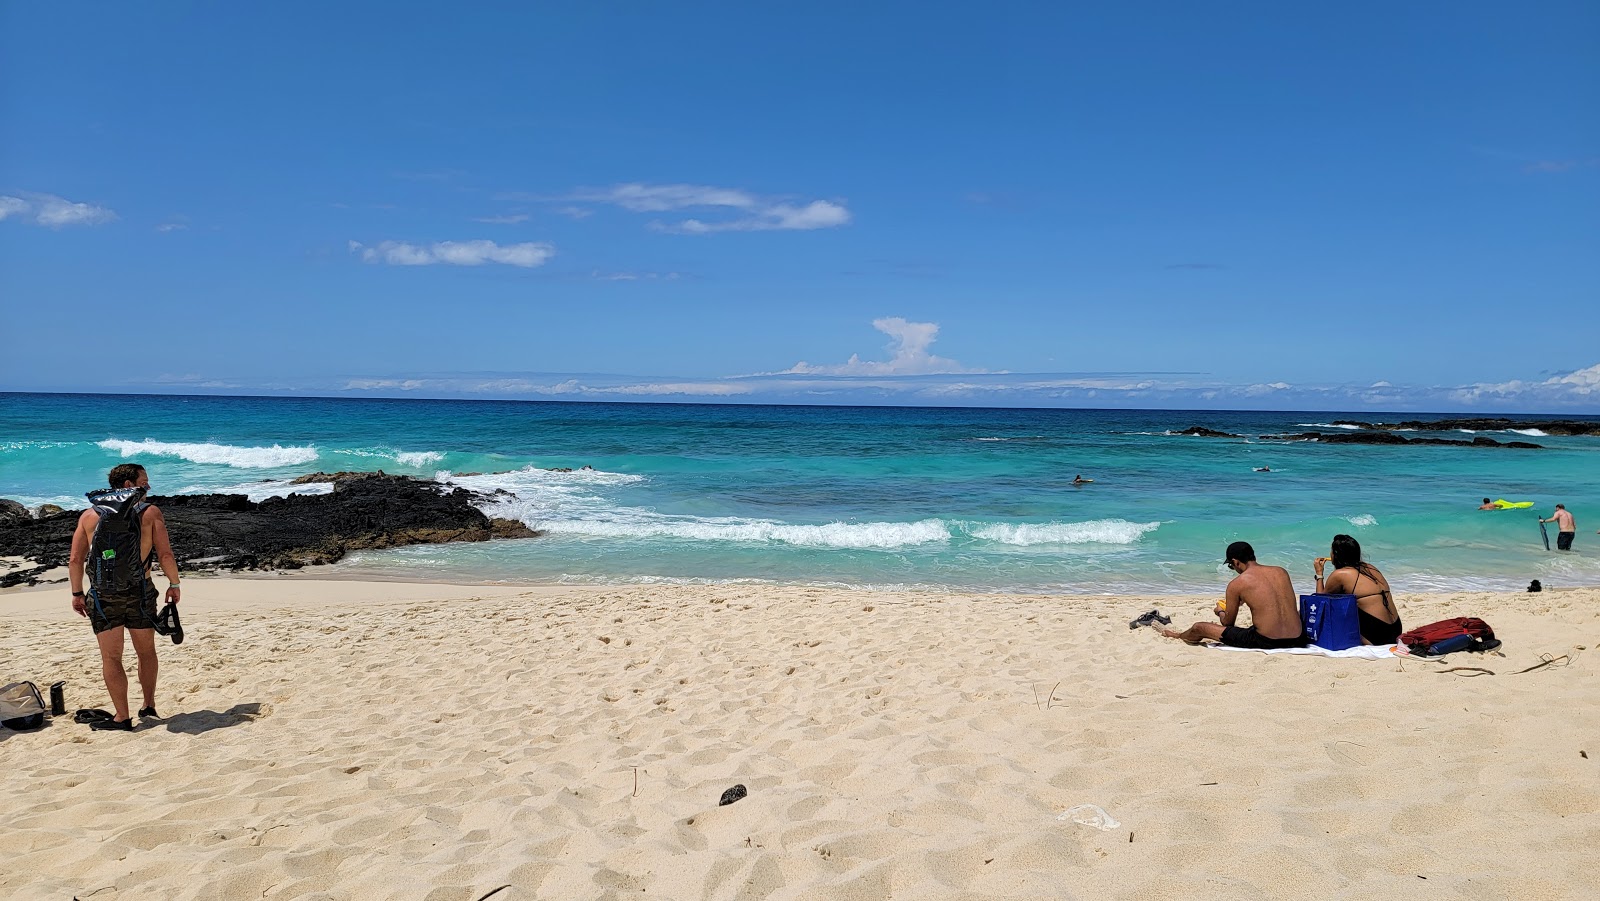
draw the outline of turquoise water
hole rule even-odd
[[[1551,586],[1600,585],[1600,438],[1525,437],[1549,449],[1351,446],[1184,437],[1166,434],[1194,424],[1247,435],[1302,431],[1331,420],[1425,418],[1412,414],[793,407],[79,395],[0,394],[0,497],[79,508],[112,465],[129,460],[147,466],[156,493],[241,492],[260,498],[289,491],[288,479],[308,472],[371,468],[512,493],[484,509],[549,532],[542,540],[412,548],[355,555],[331,569],[343,573],[446,580],[604,583],[741,581],[1062,593],[1206,592],[1226,584],[1220,550],[1233,539],[1251,540],[1263,561],[1285,565],[1308,592],[1310,564],[1337,532],[1353,534],[1396,586],[1405,589],[1523,588],[1534,577]],[[1560,555],[1543,551],[1536,521],[1561,501],[1579,518],[1577,550]],[[1534,511],[1477,512],[1484,496],[1537,501]],[[548,467],[594,468],[559,474]],[[1079,472],[1095,484],[1072,486]]]

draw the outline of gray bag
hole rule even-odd
[[[0,725],[14,730],[24,730],[40,728],[43,724],[46,707],[37,686],[31,680],[9,684],[0,689]]]

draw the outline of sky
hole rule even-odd
[[[1268,3],[922,3],[427,4],[0,3],[0,390],[816,403],[1600,413],[1600,6],[1583,2],[1289,5]]]

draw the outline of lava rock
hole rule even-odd
[[[473,504],[485,496],[428,480],[378,473],[317,474],[307,481],[333,481],[332,494],[273,497],[256,504],[243,495],[186,495],[149,498],[163,512],[177,561],[186,570],[293,569],[336,562],[351,550],[535,536],[539,533],[511,520],[492,521]],[[69,562],[73,512],[43,520],[0,519],[0,555],[24,557],[43,568],[0,574],[0,586],[34,582],[43,571]]]

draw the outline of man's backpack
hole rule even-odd
[[[146,571],[141,542],[141,517],[148,504],[142,502],[147,489],[141,488],[95,490],[86,495],[99,518],[90,546],[87,570],[91,587],[100,596],[142,596],[145,590]]]
[[[1472,617],[1458,617],[1429,624],[1403,633],[1398,639],[1415,656],[1437,656],[1462,650],[1483,652],[1499,647],[1502,643],[1495,638],[1492,628],[1483,620]]]
[[[0,689],[0,726],[15,730],[37,729],[43,725],[45,708],[43,699],[36,685],[30,680],[7,685]]]

